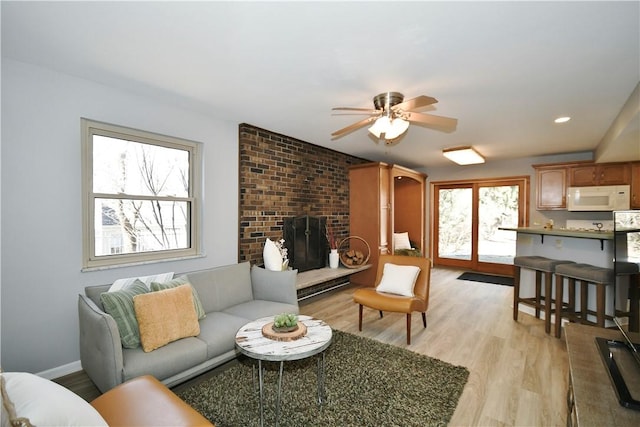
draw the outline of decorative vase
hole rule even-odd
[[[329,267],[333,269],[338,268],[339,262],[339,255],[337,249],[331,249],[330,253],[329,254]]]

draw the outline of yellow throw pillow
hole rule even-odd
[[[161,291],[138,295],[133,299],[136,316],[140,332],[141,343],[144,351],[149,352],[182,338],[200,335],[200,330],[197,315],[194,307],[191,287],[188,283],[177,287]]]

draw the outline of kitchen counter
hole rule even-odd
[[[581,238],[604,240],[613,240],[615,234],[611,231],[603,231],[581,230],[558,228],[550,228],[552,229],[536,227],[522,227],[514,228],[502,227],[499,229],[504,230],[515,231],[521,233],[541,235],[547,235],[568,237]]]
[[[610,241],[614,240],[614,232],[610,231],[602,231],[582,230],[558,228],[524,227],[511,228],[507,227],[500,227],[501,230],[515,231],[518,233],[540,235],[542,244],[544,244],[544,236],[551,236],[586,239],[595,239],[600,241],[600,247],[602,251],[604,248],[604,241],[606,240]]]

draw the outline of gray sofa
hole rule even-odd
[[[122,347],[119,332],[113,317],[103,311],[100,295],[108,290],[111,285],[91,286],[85,288],[85,295],[80,294],[78,301],[80,340],[80,356],[83,369],[100,390],[104,392],[127,380],[146,374],[151,374],[169,387],[185,381],[236,357],[235,334],[240,327],[252,320],[285,312],[299,313],[296,291],[296,280],[297,270],[274,272],[256,266],[250,267],[249,262],[186,273],[189,282],[196,289],[207,316],[199,321],[201,335],[180,339],[146,354],[141,347],[131,349]]]

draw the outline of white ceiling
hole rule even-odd
[[[443,148],[471,144],[489,160],[598,150],[605,161],[640,159],[640,101],[631,100],[632,112],[608,141],[601,142],[640,80],[640,2],[187,2],[2,2],[2,56],[34,64],[178,104],[221,119],[250,124],[353,155],[415,167],[425,167],[450,164],[440,155]],[[360,119],[364,116],[332,116],[332,106],[372,107],[372,97],[384,91],[400,91],[407,99],[424,94],[439,99],[432,113],[459,119],[457,129],[449,134],[413,124],[397,144],[388,147],[369,136],[365,127],[332,141],[330,133]],[[561,126],[553,123],[554,117],[569,114],[573,120]]]

